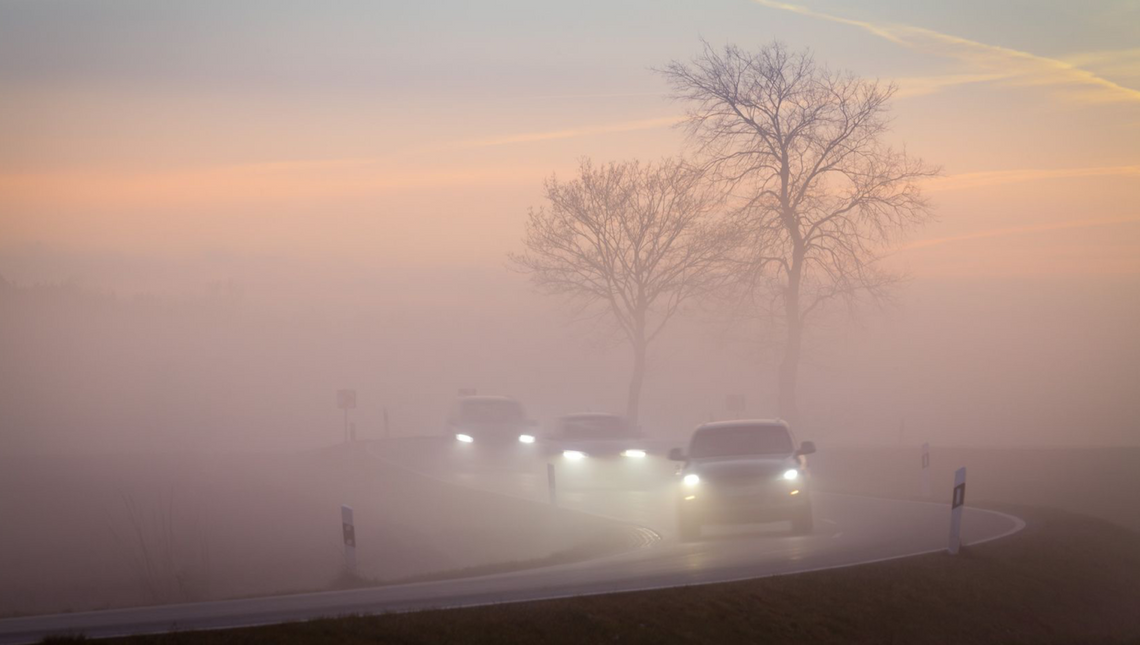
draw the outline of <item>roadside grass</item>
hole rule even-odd
[[[659,643],[1044,643],[1055,644],[1140,643],[1140,534],[1109,523],[1059,511],[1018,507],[1001,507],[1028,520],[1028,528],[1009,538],[965,549],[958,557],[936,554],[843,569],[731,583],[459,609],[338,618],[263,627],[131,637],[106,641],[126,645],[227,645],[233,643],[399,643]]]

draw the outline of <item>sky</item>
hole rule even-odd
[[[653,68],[694,56],[701,42],[755,46],[775,40],[813,50],[819,62],[899,85],[892,139],[945,171],[929,185],[940,219],[900,252],[900,262],[918,274],[1135,274],[1140,268],[1140,10],[1136,3],[974,2],[781,3],[772,1],[534,3],[78,2],[8,0],[0,8],[0,249],[14,259],[45,254],[76,258],[132,256],[190,261],[217,253],[312,259],[330,254],[379,266],[494,266],[516,245],[527,206],[538,203],[544,176],[570,173],[579,159],[656,158],[685,152],[683,133],[672,126],[683,113]],[[0,272],[22,280],[63,278],[27,259],[0,265]]]
[[[1047,441],[1073,442],[1077,418],[1097,418],[1103,443],[1134,442],[1140,316],[1140,6],[1139,2],[983,1],[778,2],[771,0],[520,2],[202,2],[0,0],[0,277],[20,285],[69,281],[122,294],[207,295],[220,284],[237,284],[248,298],[304,306],[358,304],[357,317],[341,328],[319,319],[306,333],[338,338],[332,356],[352,356],[361,342],[376,343],[373,356],[399,356],[419,380],[373,376],[375,364],[360,358],[353,372],[417,404],[427,420],[452,394],[480,378],[540,401],[555,386],[617,407],[627,374],[625,354],[583,356],[580,333],[571,342],[556,310],[507,270],[506,253],[519,250],[527,208],[541,205],[544,178],[572,176],[580,160],[652,159],[691,153],[677,124],[685,113],[654,69],[697,55],[703,43],[755,48],[776,40],[812,51],[820,64],[897,85],[889,141],[943,170],[925,184],[937,219],[894,248],[886,261],[909,276],[896,311],[857,330],[821,329],[805,370],[804,399],[836,420],[867,412],[864,424],[893,439],[899,417],[940,419],[950,437],[963,423],[947,409],[980,405],[994,415],[963,440],[987,441],[1006,413],[1050,429]],[[658,357],[659,378],[647,387],[649,407],[715,400],[772,367],[751,353],[708,340],[724,333],[694,324]],[[314,392],[312,416],[319,419],[344,360],[294,389]],[[509,371],[478,372],[499,350],[540,370],[544,380]],[[406,348],[392,346],[373,320],[423,337]],[[298,331],[262,353],[265,359],[315,341]],[[441,343],[452,353],[412,366]],[[316,353],[294,356],[297,365],[312,365]],[[551,394],[548,411],[567,411]],[[706,416],[704,403],[684,423]],[[448,356],[467,356],[462,370]]]

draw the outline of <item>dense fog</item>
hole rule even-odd
[[[625,346],[586,323],[573,324],[557,303],[533,293],[522,278],[504,269],[339,268],[334,261],[300,277],[290,272],[224,275],[198,267],[208,277],[198,286],[136,293],[90,279],[53,283],[5,282],[0,313],[5,368],[3,375],[4,451],[98,451],[237,448],[267,450],[335,444],[343,438],[343,420],[334,396],[338,388],[357,388],[359,405],[350,418],[360,438],[383,437],[385,408],[392,436],[440,434],[447,406],[461,388],[518,397],[537,421],[548,423],[558,415],[581,411],[622,411],[631,361]],[[1133,336],[1140,321],[1140,290],[1130,278],[1110,278],[1091,285],[1075,279],[912,280],[888,310],[864,309],[853,323],[842,310],[810,337],[805,369],[803,435],[845,444],[1060,445],[1134,445],[1140,349]],[[695,304],[663,338],[651,357],[642,422],[649,434],[679,438],[703,421],[727,416],[726,396],[744,394],[749,416],[774,417],[775,340],[763,321],[737,316],[721,302]]]

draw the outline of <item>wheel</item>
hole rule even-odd
[[[806,504],[802,509],[800,509],[792,519],[792,532],[799,535],[808,534],[812,532],[814,526],[812,508],[810,504]]]
[[[679,539],[683,542],[690,542],[699,540],[701,536],[701,525],[698,517],[692,512],[679,512],[678,529]]]

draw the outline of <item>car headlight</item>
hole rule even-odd
[[[576,450],[564,450],[562,454],[564,458],[572,460],[579,460],[584,459],[587,455],[583,452]]]
[[[535,443],[536,439],[533,435],[523,434],[518,437],[518,442],[526,444],[531,444]]]
[[[473,443],[474,439],[469,435],[460,433],[455,435],[455,438],[459,441],[465,443]]]
[[[636,449],[630,449],[622,452],[621,454],[623,457],[638,458],[643,458],[646,456],[646,452],[644,450]]]
[[[787,469],[783,474],[783,478],[789,481],[793,481],[798,479],[800,475],[799,471],[796,469]]]
[[[685,475],[683,479],[684,484],[690,487],[696,486],[700,481],[700,479],[698,475],[694,473],[690,473]]]

